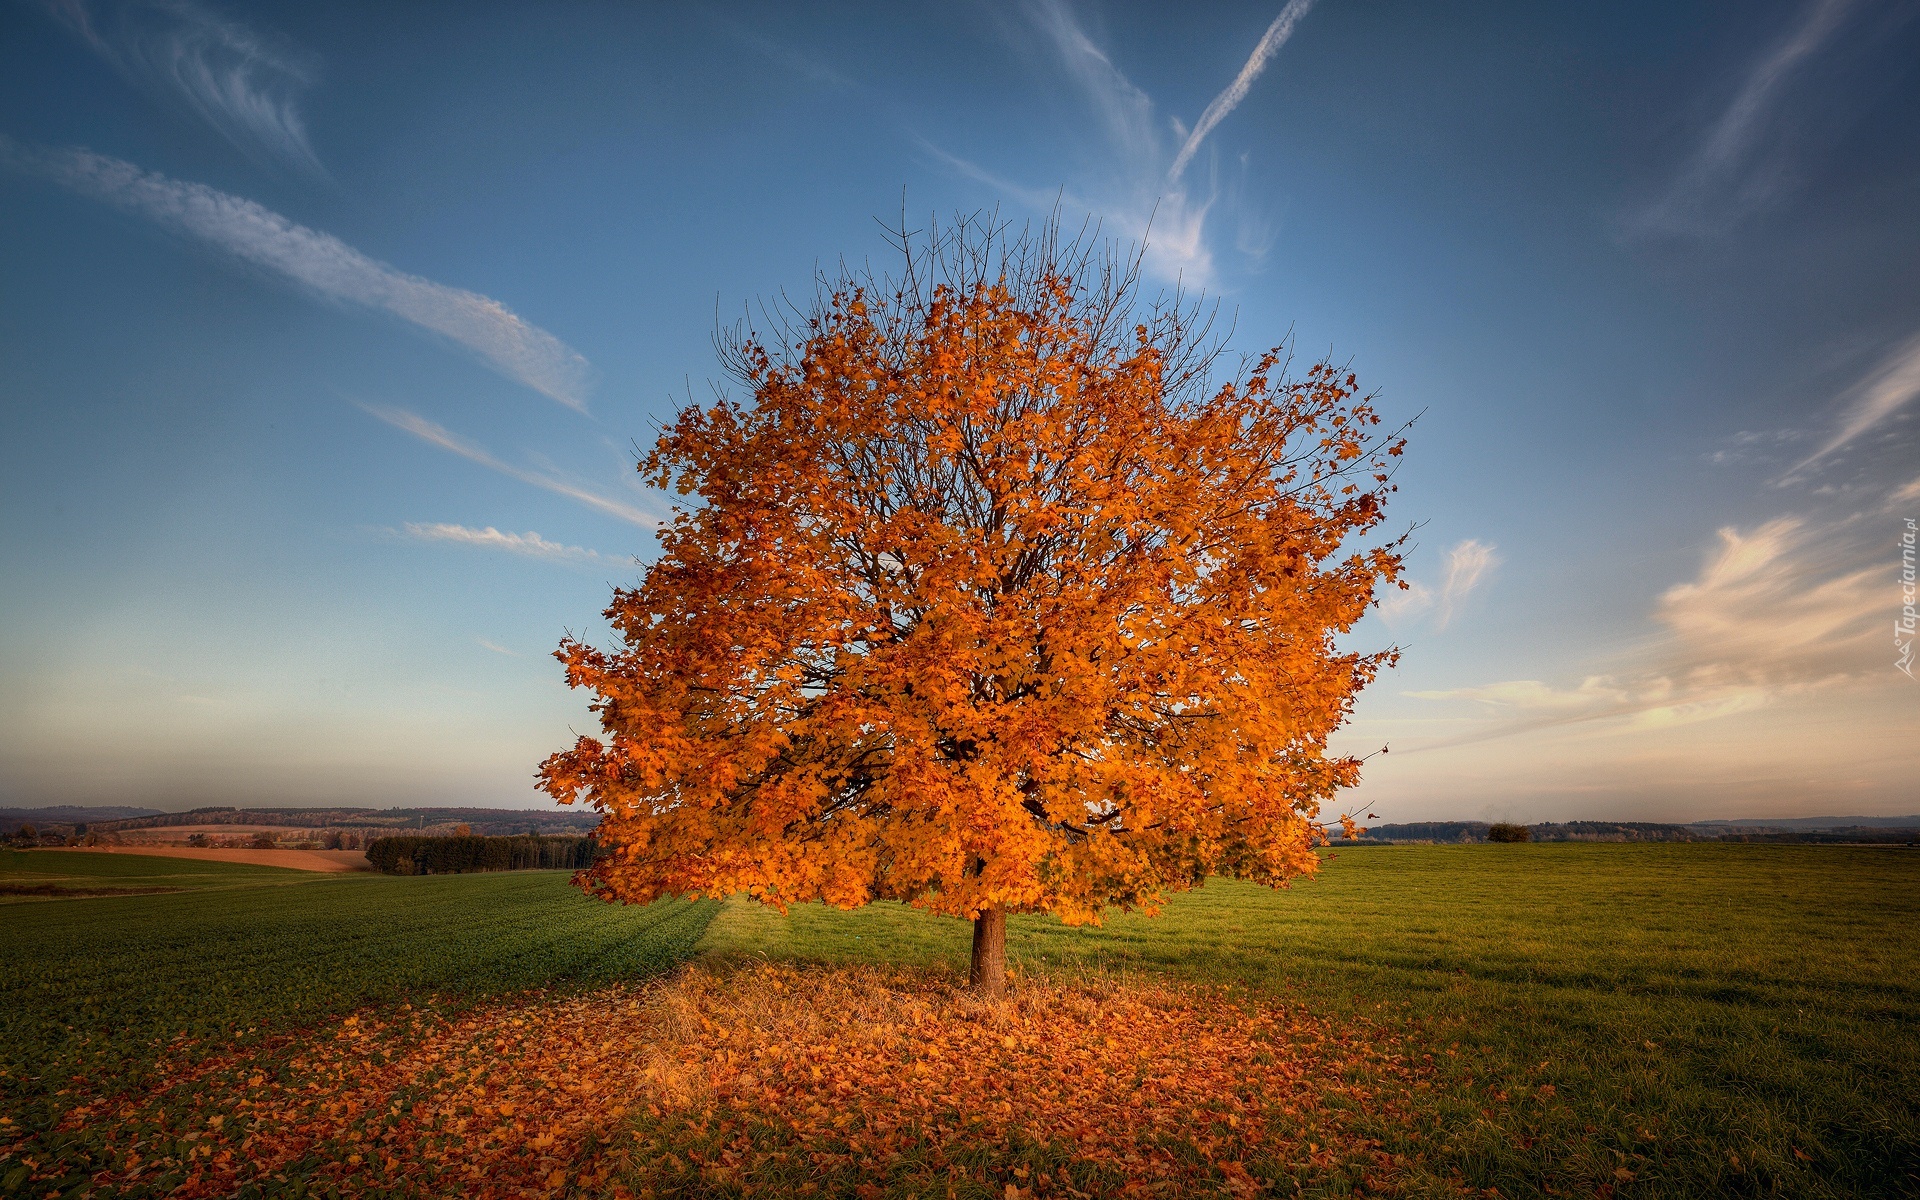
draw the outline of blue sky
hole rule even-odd
[[[1355,645],[1404,645],[1341,739],[1373,757],[1355,802],[1383,818],[1664,819],[1920,809],[1920,686],[1901,670],[1901,535],[1920,514],[1920,19],[1892,0],[1578,6],[1276,3],[1178,8],[1037,2],[872,7],[344,6],[15,0],[0,25],[0,803],[536,803],[534,766],[593,720],[546,656],[565,630],[593,634],[612,585],[635,579],[669,500],[641,486],[631,462],[663,418],[714,379],[713,326],[759,298],[809,287],[816,266],[885,255],[880,222],[994,208],[1016,222],[1060,210],[1147,245],[1152,276],[1220,298],[1248,351],[1282,340],[1349,361],[1391,415],[1420,417],[1393,518],[1418,523],[1415,582],[1354,633]]]

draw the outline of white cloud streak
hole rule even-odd
[[[365,255],[332,236],[300,225],[251,201],[195,183],[174,180],[126,162],[81,149],[43,151],[27,148],[0,135],[0,163],[146,218],[173,233],[201,241],[327,297],[382,310],[467,347],[499,373],[583,413],[591,369],[584,358],[554,336],[530,324],[491,298],[408,274]]]
[[[1377,603],[1381,618],[1388,626],[1396,628],[1422,615],[1431,609],[1434,603],[1434,592],[1430,587],[1416,581],[1407,581],[1405,588],[1395,588]]]
[[[1534,712],[1586,712],[1598,707],[1623,705],[1630,699],[1629,694],[1614,686],[1608,677],[1597,676],[1586,679],[1576,689],[1560,690],[1538,680],[1511,680],[1473,687],[1409,692],[1405,694],[1415,698],[1433,700],[1465,699],[1510,709]]]
[[[1916,334],[1885,357],[1872,371],[1845,394],[1851,401],[1833,433],[1810,455],[1788,472],[1787,479],[1792,480],[1804,471],[1887,420],[1920,394],[1920,334]]]
[[[930,151],[949,165],[1028,206],[1045,209],[1061,201],[1088,209],[1120,237],[1143,241],[1146,269],[1157,278],[1209,286],[1215,278],[1214,258],[1205,235],[1207,220],[1219,197],[1213,184],[1205,195],[1194,194],[1183,181],[1190,161],[1206,136],[1242,98],[1310,5],[1311,0],[1291,0],[1270,26],[1233,83],[1213,101],[1192,133],[1175,124],[1184,144],[1171,150],[1151,97],[1132,82],[1082,26],[1067,0],[1031,0],[1025,11],[1094,116],[1108,155],[1098,177],[1085,180],[1082,189],[1029,188],[1006,182],[988,170],[933,146]],[[1247,241],[1243,252],[1253,259],[1263,255],[1272,238],[1264,234]]]
[[[1458,543],[1448,551],[1447,569],[1440,596],[1435,626],[1442,629],[1450,622],[1461,602],[1476,589],[1487,574],[1500,561],[1493,545],[1473,539],[1467,539]]]
[[[1037,24],[1050,39],[1062,63],[1105,125],[1108,140],[1121,158],[1132,163],[1148,159],[1161,152],[1150,97],[1128,79],[1080,25],[1065,0],[1042,0],[1033,10]]]
[[[1404,623],[1431,611],[1434,615],[1433,625],[1436,630],[1445,628],[1457,613],[1465,599],[1474,592],[1500,562],[1495,546],[1475,539],[1463,539],[1447,551],[1443,580],[1435,588],[1413,581],[1405,590],[1397,590],[1381,601],[1379,606],[1382,618],[1391,626]]]
[[[590,549],[553,542],[532,531],[523,534],[503,532],[491,526],[478,529],[457,524],[408,522],[404,527],[405,535],[419,540],[456,543],[480,548],[498,550],[524,556],[557,561],[587,563],[611,561],[609,557]]]
[[[1127,78],[1079,24],[1066,0],[1041,0],[1029,10],[1066,73],[1092,111],[1103,132],[1112,165],[1110,178],[1093,183],[1091,198],[1079,201],[1124,237],[1144,241],[1146,267],[1159,278],[1170,281],[1184,279],[1206,286],[1214,276],[1213,259],[1203,236],[1205,219],[1212,200],[1195,201],[1183,188],[1168,184],[1164,171],[1167,154],[1152,100]],[[1002,188],[1031,204],[1021,193],[1035,190]]]
[[[373,416],[420,439],[503,475],[568,498],[603,513],[648,529],[661,529],[666,522],[630,505],[552,476],[514,466],[500,460],[481,447],[410,411],[360,404],[361,408]]]
[[[1878,661],[1869,648],[1869,636],[1887,607],[1878,564],[1859,564],[1848,543],[1853,530],[1838,526],[1819,530],[1803,518],[1790,516],[1768,521],[1746,534],[1731,526],[1718,531],[1718,541],[1696,579],[1674,586],[1662,595],[1654,617],[1674,635],[1665,674],[1681,673],[1697,684],[1733,683],[1764,686],[1808,683],[1869,668]]]
[[[255,32],[187,0],[124,0],[99,7],[82,0],[47,0],[50,12],[113,66],[134,81],[180,102],[249,157],[287,166],[312,177],[325,178],[325,172],[311,146],[298,103],[317,75],[311,58],[274,45]]]
[[[1767,199],[1773,184],[1771,177],[1753,177],[1749,166],[1769,116],[1791,76],[1834,35],[1854,0],[1811,0],[1800,23],[1786,39],[1754,64],[1729,106],[1712,127],[1665,198],[1639,216],[1636,224],[1645,231],[1694,234],[1716,232],[1743,212]]]
[[[1496,722],[1471,734],[1415,749],[1424,750],[1488,740],[1549,727],[1611,721],[1616,733],[1665,728],[1767,707],[1781,697],[1856,682],[1886,670],[1882,631],[1889,610],[1882,565],[1876,564],[1866,531],[1851,520],[1820,526],[1800,517],[1787,515],[1744,532],[1731,526],[1720,530],[1696,577],[1666,589],[1650,616],[1664,632],[1631,655],[1612,674],[1592,676],[1570,689],[1534,680],[1511,680],[1472,687],[1407,693],[1417,698],[1439,701],[1468,700],[1488,707]]]
[[[1065,191],[1049,192],[1036,188],[1029,188],[994,173],[980,165],[955,155],[923,138],[915,138],[922,150],[962,176],[973,180],[1012,197],[1029,208],[1047,209],[1061,202],[1084,207],[1092,207],[1079,198]]]
[[[1216,126],[1243,101],[1253,83],[1264,70],[1269,60],[1290,37],[1296,24],[1311,8],[1313,0],[1290,0],[1269,26],[1234,80],[1210,103],[1178,152],[1167,174],[1169,183],[1177,183],[1200,145]]]

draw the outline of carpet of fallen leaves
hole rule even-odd
[[[182,1050],[149,1089],[76,1102],[62,1126],[89,1134],[88,1183],[70,1194],[206,1197],[304,1191],[345,1196],[744,1196],[827,1195],[1009,1198],[1056,1195],[1289,1195],[1312,1185],[1356,1193],[1393,1190],[1395,1163],[1379,1139],[1412,1121],[1412,1097],[1431,1079],[1432,1063],[1379,1029],[1327,1021],[1269,998],[1157,983],[1020,981],[1003,1002],[984,1003],[944,977],[876,969],[756,965],[688,968],[666,981],[571,995],[530,994],[456,1011],[404,1008],[358,1014],[301,1036],[197,1058]]]
[[[279,1038],[236,1053],[195,1059],[184,1053],[162,1067],[155,1087],[79,1103],[61,1123],[66,1132],[94,1131],[92,1159],[109,1164],[89,1173],[93,1195],[163,1195],[190,1198],[279,1193],[298,1180],[309,1194],[381,1195],[542,1196],[595,1190],[615,1168],[606,1148],[630,1134],[621,1125],[628,1097],[641,1089],[655,988],[644,985],[562,996],[527,993],[502,1002],[448,1012],[410,1008],[354,1015],[297,1039]]]
[[[1385,1031],[1321,1020],[1297,1008],[1222,991],[1154,983],[1023,983],[1000,1003],[983,1003],[947,979],[877,971],[763,965],[729,972],[693,969],[657,998],[654,1053],[635,1101],[637,1138],[621,1178],[640,1195],[751,1195],[966,1196],[1284,1194],[1314,1184],[1359,1192],[1391,1187],[1395,1163],[1372,1133],[1409,1121],[1411,1095],[1433,1072],[1429,1057],[1409,1054]]]

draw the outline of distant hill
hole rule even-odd
[[[598,815],[589,811],[522,810],[472,807],[430,807],[380,809],[352,807],[278,808],[207,807],[183,812],[165,812],[144,808],[60,806],[47,808],[0,810],[8,823],[0,823],[0,832],[12,832],[24,824],[34,824],[40,832],[71,832],[75,825],[86,824],[90,832],[105,834],[120,831],[188,826],[238,825],[306,829],[346,829],[385,833],[449,831],[462,824],[478,835],[585,833],[598,825]]]
[[[1868,828],[1920,829],[1920,815],[1908,816],[1878,817],[1854,816],[1752,819],[1689,822],[1689,828],[1716,831],[1727,827],[1749,829],[1766,828],[1786,830],[1834,830],[1854,828]]]
[[[121,806],[83,806],[61,805],[38,808],[0,808],[0,834],[12,834],[25,824],[69,826],[78,823],[88,823],[156,815],[161,811],[149,808]]]
[[[1544,823],[1528,826],[1533,841],[1553,841],[1662,842],[1699,840],[1699,836],[1683,825],[1639,822],[1574,821],[1563,823]],[[1373,842],[1472,843],[1486,842],[1489,823],[1475,821],[1380,824],[1368,827],[1364,840]]]
[[[1577,821],[1528,825],[1533,842],[1691,842],[1695,841],[1778,842],[1816,844],[1910,844],[1920,841],[1920,818],[1811,818],[1775,821],[1701,822],[1686,825],[1644,822]],[[1379,844],[1406,843],[1478,843],[1487,841],[1488,823],[1472,821],[1379,824],[1368,827],[1361,841]]]

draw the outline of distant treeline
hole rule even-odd
[[[1717,824],[1688,825],[1639,822],[1573,821],[1561,823],[1548,822],[1524,826],[1532,842],[1693,842],[1700,841],[1850,844],[1904,844],[1920,840],[1920,829],[1877,825],[1817,829]],[[1486,843],[1494,826],[1484,822],[1457,821],[1379,824],[1367,828],[1361,841],[1378,843]]]
[[[489,836],[400,836],[377,837],[364,851],[374,869],[391,874],[414,875],[541,869],[581,869],[591,864],[599,849],[590,837]]]
[[[1571,821],[1563,823],[1547,822],[1528,826],[1533,841],[1694,841],[1697,835],[1682,825],[1642,822]]]
[[[1855,845],[1914,845],[1920,842],[1920,828],[1895,828],[1879,826],[1861,826],[1843,829],[1811,830],[1743,829],[1736,832],[1708,834],[1703,840],[1731,842]]]
[[[1562,823],[1542,823],[1525,826],[1530,841],[1686,842],[1706,839],[1682,825],[1641,822],[1574,821]],[[1492,824],[1476,821],[1380,824],[1368,828],[1362,840],[1388,842],[1480,843],[1488,841]]]

